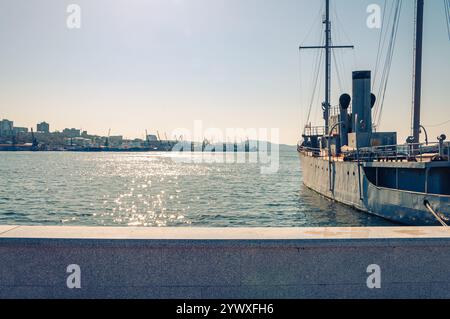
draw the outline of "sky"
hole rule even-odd
[[[177,128],[193,129],[195,120],[202,120],[204,128],[280,128],[280,143],[296,144],[300,137],[310,102],[315,51],[299,53],[299,45],[318,45],[321,33],[321,9],[323,1],[297,0],[0,0],[0,118],[13,119],[16,126],[35,127],[37,122],[48,121],[53,131],[75,126],[93,134],[106,135],[110,128],[112,135],[143,138],[145,131],[169,135]],[[428,126],[432,141],[441,132],[450,133],[450,123],[442,124],[450,119],[449,91],[450,58],[450,42],[447,34],[443,0],[427,0],[426,4],[424,46],[423,104],[422,123]],[[351,92],[351,71],[356,70],[375,70],[380,30],[367,28],[367,6],[378,3],[382,9],[386,0],[336,0],[332,2],[334,44],[355,44],[355,50],[344,50],[336,54],[340,68],[341,85],[334,76],[332,104],[336,104],[340,93]],[[403,0],[402,14],[380,131],[398,131],[400,143],[410,134],[412,87],[414,0]],[[67,7],[77,3],[81,9],[81,29],[67,29]],[[312,119],[320,126],[320,105],[322,97],[313,106]]]

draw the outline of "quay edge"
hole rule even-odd
[[[0,226],[0,298],[124,298],[241,299],[254,298],[267,299],[296,298],[300,299],[321,298],[450,298],[450,231],[442,227],[310,228],[123,228]],[[68,265],[80,266],[81,289],[67,288]],[[370,265],[380,266],[381,289],[370,289],[367,285]]]

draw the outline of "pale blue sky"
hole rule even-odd
[[[303,54],[300,61],[298,50],[300,44],[317,44],[320,26],[319,9],[324,1],[292,0],[0,0],[0,117],[14,120],[16,125],[30,127],[43,120],[50,122],[52,130],[74,127],[105,135],[110,127],[113,134],[123,134],[128,137],[142,137],[145,129],[169,133],[178,128],[193,128],[193,120],[203,120],[205,127],[280,128],[281,142],[295,144],[301,133],[309,97],[313,52]],[[423,123],[427,125],[438,124],[450,119],[449,99],[450,45],[447,34],[442,0],[427,0],[426,5],[423,105]],[[397,46],[381,129],[399,131],[402,140],[409,134],[410,120],[413,24],[413,0],[404,0]],[[344,51],[341,58],[347,66],[341,72],[344,91],[351,92],[351,71],[355,69],[374,69],[379,31],[366,27],[367,5],[376,3],[383,7],[385,0],[334,0],[333,4],[341,22],[334,21],[333,27],[341,27],[334,43],[351,41],[356,47],[354,52]],[[72,2],[82,7],[82,27],[79,31],[66,29],[66,7]],[[450,134],[450,124],[430,129],[433,138],[444,131]],[[340,92],[336,81],[334,88],[334,105]],[[319,110],[314,118],[320,119]]]

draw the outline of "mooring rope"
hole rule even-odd
[[[443,220],[434,210],[431,206],[431,204],[427,201],[424,202],[425,207],[429,210],[432,215],[438,220],[441,225],[447,228],[448,226]]]

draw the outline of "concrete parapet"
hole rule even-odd
[[[450,298],[450,232],[442,227],[346,228],[131,228],[0,226],[0,298],[173,298],[190,299],[217,298],[238,299],[259,298]]]

